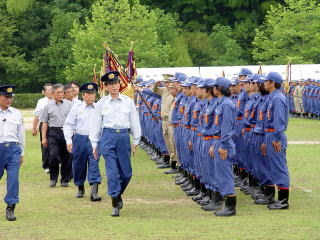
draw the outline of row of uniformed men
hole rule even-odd
[[[130,158],[131,150],[129,132],[133,137],[132,151],[135,152],[140,139],[141,131],[137,113],[133,100],[120,93],[119,72],[109,72],[100,79],[105,83],[109,95],[94,103],[98,86],[94,83],[86,83],[80,87],[83,99],[72,106],[72,102],[64,99],[64,87],[60,84],[53,85],[51,89],[53,98],[44,105],[38,121],[42,123],[42,143],[50,153],[50,161],[49,165],[50,175],[50,187],[55,187],[59,176],[59,164],[61,164],[61,186],[66,188],[73,177],[75,184],[78,188],[77,198],[82,198],[85,192],[84,185],[87,175],[91,190],[91,201],[98,201],[102,199],[98,195],[98,185],[102,182],[99,167],[100,154],[104,157],[108,182],[108,194],[112,199],[112,216],[119,216],[120,210],[123,206],[122,195],[128,185],[132,175]],[[14,94],[13,93],[15,86],[11,85],[0,86],[0,157],[0,180],[6,168],[7,174],[7,193],[4,200],[7,204],[6,217],[8,221],[16,220],[14,213],[15,206],[19,201],[19,168],[23,161],[24,137],[24,130],[21,112],[11,106]],[[72,153],[72,162],[69,154]]]
[[[320,80],[310,79],[311,78],[304,80],[300,82],[295,81],[291,83],[288,92],[286,90],[284,93],[288,100],[290,113],[299,116],[297,117],[302,117],[314,119],[320,119]]]
[[[288,208],[289,188],[290,184],[286,158],[287,139],[284,133],[287,128],[289,111],[287,102],[281,91],[282,78],[277,72],[271,72],[265,76],[254,74],[249,70],[244,68],[232,82],[223,77],[203,79],[196,77],[188,77],[182,73],[176,73],[173,77],[165,76],[164,87],[159,87],[160,83],[156,83],[152,80],[139,83],[135,90],[141,92],[144,99],[139,100],[140,121],[142,129],[142,141],[140,146],[150,154],[152,159],[163,168],[167,168],[171,158],[171,170],[164,173],[177,173],[176,182],[190,196],[201,205],[203,210],[214,211],[217,216],[230,216],[236,214],[236,199],[235,186],[240,186],[242,191],[253,196],[255,204],[266,204],[270,210]],[[275,202],[275,185],[279,188],[278,199]],[[152,114],[148,112],[148,107],[152,109]]]

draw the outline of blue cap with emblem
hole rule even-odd
[[[230,80],[229,80],[226,78],[222,77],[218,77],[216,80],[214,85],[217,86],[226,87],[224,88],[229,88],[231,84]]]
[[[197,83],[197,87],[200,88],[202,88],[206,86],[204,84],[205,80],[201,78]]]
[[[272,81],[278,83],[280,83],[281,84],[283,80],[282,81],[282,77],[279,73],[275,72],[269,72],[266,77],[266,80]]]
[[[256,83],[257,83],[259,79],[261,76],[260,74],[253,74],[252,76],[251,74],[250,80],[251,82]]]
[[[15,85],[1,85],[0,88],[0,95],[10,96],[14,96],[14,93]]]
[[[112,71],[110,72],[109,72],[105,74],[101,77],[101,81],[105,83],[106,84],[112,84],[118,82],[119,82],[119,75],[120,75],[118,71]]]
[[[241,68],[240,72],[236,75],[241,76],[245,76],[252,75],[252,71],[247,68]]]
[[[90,82],[88,83],[83,84],[80,88],[80,92],[97,92],[98,89],[98,85],[95,83]]]

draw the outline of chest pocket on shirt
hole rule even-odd
[[[6,123],[5,124],[8,129],[8,130],[17,129],[18,123],[19,125],[19,119],[17,118],[13,118],[11,117],[6,119]]]

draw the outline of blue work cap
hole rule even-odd
[[[187,79],[187,76],[185,74],[181,74],[177,79],[177,82],[182,83]]]
[[[269,80],[274,82],[279,83],[281,84],[283,80],[282,81],[282,77],[279,73],[275,72],[269,72],[266,77],[266,80]]]
[[[222,77],[218,77],[216,80],[214,85],[217,86],[226,87],[224,88],[229,88],[231,84],[230,80],[229,80],[226,78]]]
[[[241,76],[245,76],[252,75],[252,71],[247,68],[241,68],[240,72],[236,75]]]

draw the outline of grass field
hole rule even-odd
[[[320,145],[290,145],[288,149],[288,162],[290,171],[292,186],[290,194],[290,209],[286,211],[268,211],[265,206],[257,206],[253,204],[249,197],[239,192],[238,197],[237,216],[229,218],[217,218],[210,212],[204,212],[174,184],[174,179],[161,173],[145,153],[140,150],[136,157],[132,159],[134,175],[124,197],[124,207],[119,218],[110,218],[111,206],[110,198],[106,196],[106,181],[103,161],[100,162],[103,176],[103,182],[100,187],[100,193],[103,198],[102,202],[93,203],[89,201],[88,193],[90,188],[86,185],[87,195],[82,199],[75,199],[76,188],[73,186],[63,189],[59,186],[55,188],[48,188],[48,175],[41,169],[38,137],[33,137],[27,132],[26,162],[21,169],[20,180],[20,203],[16,209],[17,222],[9,222],[5,221],[5,204],[0,201],[0,239],[34,239],[45,240],[66,239],[70,240],[91,239],[207,239],[261,239],[265,240],[278,239],[288,240],[299,239],[320,239]],[[320,140],[320,121],[293,119],[290,123],[288,134],[289,140]],[[3,199],[5,192],[5,175],[0,182],[0,195]]]

